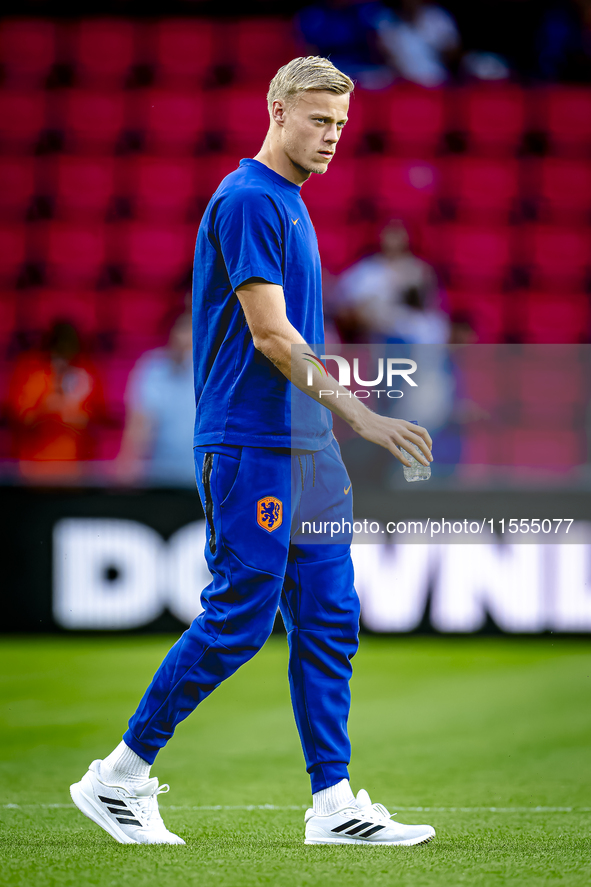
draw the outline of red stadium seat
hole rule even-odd
[[[26,238],[26,226],[22,224],[0,225],[0,287],[13,287],[17,282],[27,257]]]
[[[505,341],[507,309],[507,303],[505,294],[501,292],[495,292],[475,286],[467,289],[447,291],[451,315],[458,314],[463,314],[469,317],[479,344],[498,344]],[[475,380],[474,384],[481,389],[481,397],[492,397],[486,377],[490,379],[490,371],[481,367],[482,373]],[[475,396],[476,401],[480,405],[481,401]],[[482,354],[482,364],[486,355]]]
[[[0,149],[5,153],[12,152],[16,154],[32,153],[39,141],[40,135],[46,124],[46,110],[45,93],[41,91],[35,91],[25,92],[13,90],[0,90]]]
[[[56,58],[56,27],[54,22],[37,18],[18,18],[16,19],[6,19],[0,23],[0,61],[4,74],[4,82],[11,87],[37,88],[44,86]]]
[[[240,157],[236,154],[221,154],[217,152],[200,157],[197,165],[196,178],[196,192],[203,201],[207,203],[223,179],[238,167]]]
[[[503,448],[506,461],[505,464],[519,466],[519,475],[522,479],[527,473],[531,476],[568,474],[574,469],[586,462],[585,441],[584,436],[569,429],[550,428],[546,422],[540,427],[508,429],[504,432]]]
[[[497,349],[481,348],[477,349],[460,347],[454,354],[453,358],[458,367],[463,395],[483,409],[489,411],[501,405],[506,396],[504,391],[499,387],[499,374],[498,369],[501,362],[501,351]],[[500,294],[497,300],[502,307],[504,299]],[[450,293],[450,300],[455,295]],[[479,300],[474,298],[475,303]]]
[[[528,164],[528,199],[537,208],[537,216],[540,220],[557,223],[591,223],[591,161],[548,157],[536,162]]]
[[[425,160],[389,158],[374,158],[364,173],[369,193],[377,208],[380,217],[384,222],[391,218],[400,218],[411,223],[427,221],[439,183],[439,171],[436,166]]]
[[[26,295],[27,307],[27,324],[30,329],[44,331],[48,329],[57,321],[64,321],[72,324],[81,335],[88,336],[95,332],[97,327],[96,294],[93,290],[80,291],[76,290],[39,288],[34,288]]]
[[[377,94],[374,102],[373,129],[385,133],[388,150],[407,156],[432,156],[440,146],[446,125],[445,94],[443,90],[406,85],[402,86],[396,85],[387,90]]]
[[[33,158],[28,157],[0,156],[0,219],[5,221],[16,220],[24,220],[35,192],[35,171]]]
[[[199,87],[206,78],[208,72],[214,63],[215,55],[215,40],[216,26],[213,21],[202,18],[172,18],[160,20],[154,24],[150,35],[151,55],[154,62],[156,80],[159,85],[164,87],[185,89]]]
[[[109,156],[95,157],[60,155],[53,162],[50,188],[53,195],[55,217],[64,220],[104,221],[115,195],[115,174],[116,170],[114,158]]]
[[[213,122],[212,126],[208,125],[208,129],[215,129],[224,136],[226,150],[235,153],[237,159],[247,156],[254,156],[260,149],[269,127],[269,116],[264,93],[260,89],[228,88],[214,91],[208,95],[208,113],[207,118]]]
[[[342,224],[332,226],[324,225],[317,230],[319,249],[322,266],[332,274],[339,274],[365,254],[370,243],[371,231],[365,224]]]
[[[555,86],[550,88],[542,95],[541,126],[547,133],[550,146],[553,152],[565,156],[587,157],[591,148],[591,90],[585,86]]]
[[[11,338],[15,329],[17,321],[17,302],[18,294],[13,290],[0,291],[0,346],[4,349]]]
[[[530,270],[530,284],[544,290],[551,290],[556,287],[573,292],[584,291],[588,282],[591,265],[591,229],[551,225],[536,224],[525,226],[520,235],[520,248],[521,260]]]
[[[434,226],[426,226],[423,233],[423,252],[428,261],[433,261],[440,267],[447,269],[450,285],[459,288],[474,286],[492,292],[500,290],[506,281],[512,263],[511,240],[511,231],[503,226],[491,227],[456,224],[445,224]]]
[[[138,290],[126,289],[117,291],[116,327],[118,350],[124,354],[128,349],[135,354],[150,348],[159,347],[166,343],[170,330],[170,310],[176,306],[176,300],[171,298],[168,293],[156,292],[144,289]]]
[[[144,221],[161,222],[186,222],[195,211],[197,186],[196,180],[198,165],[194,158],[164,158],[144,155],[130,160],[126,180],[131,198],[135,218]]]
[[[131,19],[117,18],[83,18],[73,28],[73,60],[77,84],[86,87],[96,87],[106,89],[116,89],[125,85],[135,60],[136,25]]]
[[[118,420],[123,428],[125,416],[124,396],[129,374],[142,350],[133,353],[129,351],[125,354],[118,354],[108,358],[102,357],[97,363],[103,383],[108,415]],[[114,458],[119,450],[119,443],[121,432],[115,435],[111,452],[106,458]]]
[[[570,429],[554,430],[535,425],[515,428],[500,427],[493,432],[489,429],[484,430],[477,427],[469,427],[463,442],[462,453],[462,465],[503,466],[505,476],[512,474],[518,479],[544,477],[569,473],[585,461],[582,437]],[[490,470],[483,469],[479,473],[479,477],[488,477],[490,482]],[[475,479],[478,475],[469,469],[465,473]]]
[[[507,222],[517,210],[520,190],[518,161],[509,158],[501,160],[496,159],[457,156],[448,158],[442,168],[442,183],[441,196],[448,205],[454,206],[456,220],[468,222],[490,223]]]
[[[583,293],[562,294],[539,292],[526,292],[522,312],[524,342],[540,344],[572,344],[591,341],[591,316],[589,296]],[[568,394],[566,390],[559,394],[559,400]]]
[[[238,21],[232,27],[228,36],[228,45],[232,50],[232,61],[237,67],[237,75],[240,82],[257,81],[268,84],[280,67],[299,55],[294,41],[293,26],[289,19],[256,17],[251,19],[246,18]]]
[[[357,192],[356,184],[357,162],[346,158],[333,158],[326,173],[321,176],[313,175],[304,185],[301,192],[303,200],[307,207],[313,222],[319,226],[333,224],[337,218],[341,223],[349,219],[354,209]]]
[[[169,155],[194,154],[200,146],[204,123],[203,96],[198,92],[180,92],[154,89],[146,91],[141,102],[141,115],[145,138],[145,147],[147,151]]]
[[[571,342],[541,349],[520,349],[520,353],[514,355],[514,367],[511,380],[515,396],[521,401],[522,412],[527,411],[528,418],[537,417],[547,423],[549,401],[553,404],[552,416],[556,418],[561,407],[565,407],[564,418],[569,414],[572,423],[573,409],[577,410],[587,400],[588,382],[587,358],[588,350],[585,346],[573,347]],[[538,301],[540,296],[534,298]]]
[[[495,454],[498,450],[498,443],[495,436],[491,434],[490,430],[480,428],[475,424],[469,424],[464,432],[462,439],[461,470],[462,477],[468,477],[476,480],[480,479],[489,480],[490,476],[489,466],[494,463]]]
[[[189,275],[192,265],[196,234],[195,226],[171,225],[160,227],[138,222],[118,225],[115,251],[118,262],[123,266],[126,285],[132,287],[167,288],[181,285]]]
[[[374,131],[379,132],[376,122],[372,113],[374,96],[366,91],[356,91],[351,95],[347,122],[342,132],[337,147],[337,158],[356,154],[367,147],[367,139]]]
[[[83,225],[71,223],[53,222],[43,226],[37,241],[37,257],[44,263],[46,284],[53,287],[62,286],[73,288],[91,288],[99,281],[107,256],[105,230],[102,225]]]
[[[462,89],[458,95],[458,115],[460,128],[467,134],[469,149],[481,153],[501,155],[514,154],[520,146],[526,126],[525,92],[520,87],[491,85]]]
[[[111,92],[77,89],[64,91],[60,103],[59,116],[65,139],[65,146],[69,151],[88,153],[114,153],[126,125],[127,100],[123,92]]]

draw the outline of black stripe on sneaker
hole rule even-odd
[[[141,823],[135,819],[131,818],[127,818],[117,817],[117,821],[120,823],[124,824],[128,824],[141,826]]]
[[[113,807],[109,806],[108,808],[109,812],[114,813],[112,814],[129,815],[134,815],[131,813],[127,814],[129,813],[126,812],[127,808],[123,809],[119,807]]]
[[[381,829],[385,828],[385,826],[383,825],[377,825],[362,834],[361,833],[360,837],[366,838],[370,836]]]
[[[121,807],[125,807],[127,806],[124,802],[117,799],[102,796],[98,796],[101,801],[107,804],[110,804]]]
[[[361,825],[356,826],[355,828],[351,829],[346,832],[347,835],[354,835],[373,824],[370,822],[362,822]]]
[[[353,819],[331,830],[334,833],[339,833],[350,827],[351,827],[359,823],[361,820],[357,819]]]

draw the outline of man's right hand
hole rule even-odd
[[[350,423],[352,428],[362,437],[385,448],[395,456],[401,463],[407,467],[411,465],[406,453],[411,453],[419,462],[428,466],[433,459],[431,451],[432,447],[432,440],[427,430],[423,427],[402,419],[398,419],[380,415],[366,409],[359,412]],[[414,443],[421,449],[422,456],[415,450]]]

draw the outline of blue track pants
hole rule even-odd
[[[203,611],[168,653],[130,721],[124,739],[127,745],[150,764],[172,735],[175,728],[209,694],[261,648],[270,635],[279,606],[286,627],[289,646],[289,680],[293,709],[314,793],[348,777],[350,750],[347,728],[350,699],[351,660],[358,646],[359,605],[353,582],[353,570],[348,541],[335,544],[302,544],[297,531],[302,521],[352,520],[352,499],[349,480],[335,440],[323,451],[298,456],[262,448],[237,447],[222,453],[195,451],[198,487],[210,530],[205,555],[214,581],[202,592]]]

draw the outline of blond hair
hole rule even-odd
[[[321,90],[340,95],[353,92],[354,83],[348,76],[335,67],[329,59],[317,56],[295,58],[287,64],[281,67],[271,82],[267,96],[268,107],[270,112],[274,100],[289,101],[301,93],[310,90]]]

